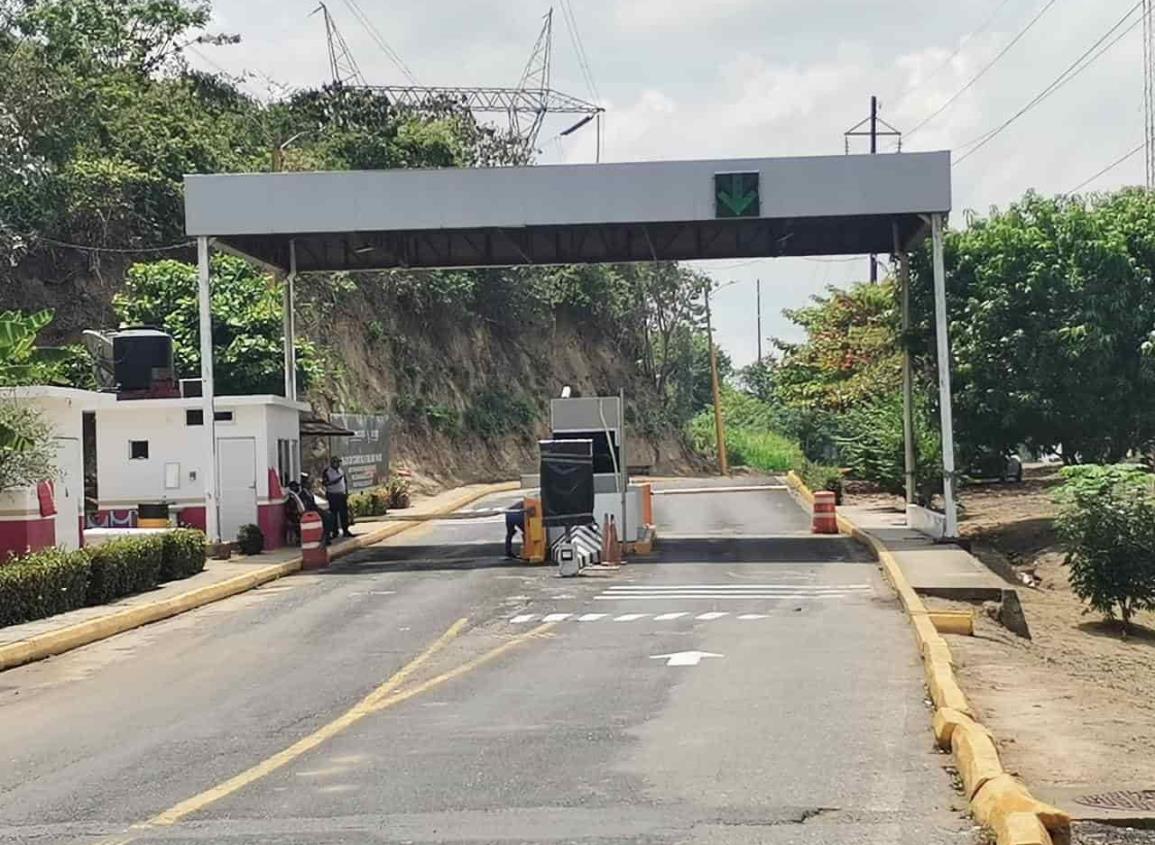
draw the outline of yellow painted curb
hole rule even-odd
[[[932,611],[928,614],[931,621],[938,632],[973,636],[974,630],[974,616],[972,612],[966,611]]]
[[[975,819],[994,830],[999,845],[1054,845],[1049,832],[1068,836],[1070,817],[1062,811],[1035,799],[1026,787],[1002,769],[992,735],[976,720],[953,672],[953,656],[940,631],[973,634],[973,615],[930,612],[910,585],[893,555],[883,544],[842,515],[837,515],[838,530],[863,545],[872,552],[900,599],[910,619],[924,666],[928,689],[935,706],[934,733],[940,747],[953,749]],[[812,504],[813,495],[792,471],[786,478],[787,483],[800,498]]]
[[[938,746],[944,750],[951,750],[951,739],[955,728],[961,724],[973,724],[971,717],[960,711],[949,708],[938,708],[935,712],[933,719],[933,728]]]
[[[987,782],[1004,773],[996,748],[989,732],[976,722],[957,722],[951,735],[951,747],[956,759],[968,800],[972,799]]]
[[[1070,816],[1062,810],[1035,799],[1021,782],[1009,774],[1003,773],[987,781],[971,799],[970,806],[975,819],[984,825],[993,826],[996,819],[1013,813],[1028,813],[1034,815],[1044,827],[1051,831],[1064,832],[1070,825]]]
[[[0,647],[0,671],[54,656],[144,625],[159,621],[241,593],[301,570],[301,557],[283,563],[270,565],[220,582],[202,587],[159,601],[143,604]],[[354,539],[332,552],[331,559],[337,559],[406,530],[420,523],[398,523]],[[518,489],[518,483],[499,483],[471,491],[450,503],[440,512],[449,513],[488,495]]]
[[[998,845],[1053,845],[1053,840],[1037,816],[1028,812],[1018,812],[1002,815],[996,818],[993,825]]]

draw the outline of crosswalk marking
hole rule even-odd
[[[780,600],[844,598],[852,594],[846,593],[799,593],[766,593],[732,594],[690,593],[669,595],[643,594],[621,595],[622,594],[599,595],[594,597],[595,600],[608,600],[615,601],[628,600],[632,601],[655,600],[663,600],[706,599],[718,601],[746,600],[755,599],[776,599]]]
[[[748,590],[781,590],[804,589],[812,590],[833,589],[841,590],[852,589],[864,590],[870,589],[869,585],[861,584],[834,584],[814,585],[792,584],[753,584],[741,583],[739,584],[693,585],[648,584],[632,585],[613,585],[607,589],[614,592],[667,590],[678,591],[691,591],[712,590],[725,591]]]
[[[615,616],[603,613],[578,614],[574,613],[520,614],[509,618],[509,623],[521,625],[538,620],[542,622],[562,622],[568,620],[574,622],[635,622],[647,618],[657,622],[665,622],[692,616],[692,621],[710,622],[729,617],[743,621],[753,621],[771,618],[769,614],[744,614],[731,616],[730,612],[713,611],[696,614],[684,611],[658,614],[638,613],[623,614]]]

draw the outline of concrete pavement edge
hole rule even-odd
[[[166,619],[239,594],[301,570],[303,562],[299,556],[285,562],[271,565],[216,583],[193,589],[169,598],[116,611],[107,615],[5,645],[0,647],[0,672],[64,653],[142,626]],[[338,559],[422,524],[416,522],[392,524],[354,539],[333,550],[330,559]],[[477,500],[493,494],[519,489],[518,482],[501,482],[470,490],[435,512],[441,514],[450,513]]]
[[[882,542],[842,515],[837,515],[839,531],[866,547],[875,556],[899,597],[911,622],[923,662],[927,685],[935,710],[933,723],[936,740],[941,748],[952,751],[963,782],[971,813],[978,822],[994,831],[998,845],[1052,845],[1051,832],[1069,839],[1070,819],[1068,814],[1035,798],[1021,781],[1003,769],[991,732],[977,721],[955,677],[953,660],[948,644],[933,623],[930,613],[909,583],[893,555]],[[812,506],[814,495],[792,470],[786,477],[786,483],[799,498]]]

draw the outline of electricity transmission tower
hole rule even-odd
[[[367,83],[356,61],[343,37],[337,28],[325,3],[321,2],[312,14],[321,12],[325,26],[331,76],[335,85],[351,84],[364,87]]]
[[[448,102],[456,103],[476,114],[503,114],[507,116],[510,131],[530,150],[535,144],[547,114],[567,114],[580,116],[579,120],[559,135],[567,136],[593,120],[598,119],[600,158],[600,117],[605,109],[595,104],[553,89],[551,83],[553,8],[548,12],[518,84],[514,87],[397,85],[370,86],[365,81],[327,10],[324,17],[334,84],[368,88],[385,94],[392,103],[419,111],[434,110]]]

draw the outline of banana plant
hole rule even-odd
[[[10,311],[0,312],[0,385],[8,386],[60,381],[63,375],[61,366],[73,355],[69,350],[55,347],[38,347],[35,340],[39,332],[50,324],[54,315],[50,309],[29,313]]]

